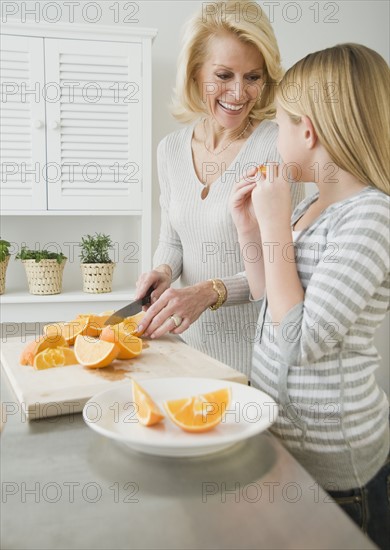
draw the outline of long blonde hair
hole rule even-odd
[[[385,60],[375,51],[362,45],[347,43],[310,54],[298,62],[286,72],[277,90],[277,100],[293,121],[298,122],[301,116],[308,116],[311,120],[320,141],[336,165],[353,175],[363,183],[372,185],[389,195],[390,191],[389,133],[390,129],[389,102],[390,69]]]
[[[274,32],[265,13],[257,2],[249,1],[234,1],[230,0],[225,2],[220,1],[216,2],[202,3],[202,9],[189,20],[184,29],[182,49],[179,57],[176,84],[171,110],[172,114],[181,122],[190,122],[198,118],[202,114],[207,114],[196,80],[196,75],[207,58],[210,40],[214,37],[227,32],[236,37],[244,43],[254,45],[265,59],[264,86],[261,95],[250,113],[250,117],[260,120],[267,118],[273,118],[275,114],[274,99],[274,89],[276,84],[280,82],[283,72],[281,65],[279,50]]]

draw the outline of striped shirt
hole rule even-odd
[[[249,377],[252,360],[254,336],[259,312],[258,304],[249,303],[249,288],[245,273],[236,229],[230,215],[228,202],[233,186],[251,166],[280,160],[276,148],[277,126],[271,121],[265,120],[255,128],[230,166],[212,186],[206,200],[201,200],[200,195],[204,186],[199,180],[194,169],[191,144],[194,125],[189,125],[165,137],[160,143],[158,149],[158,171],[160,187],[161,223],[159,244],[153,259],[153,265],[167,264],[172,268],[173,280],[179,278],[183,287],[213,278],[223,279],[229,295],[224,306],[215,311],[207,310],[181,335],[186,342],[197,349],[244,373]],[[304,198],[302,185],[292,185],[292,203],[295,207]]]
[[[290,451],[317,480],[322,485],[330,490],[344,490],[365,485],[382,466],[389,451],[389,403],[383,390],[378,387],[374,373],[379,364],[379,357],[373,343],[374,334],[389,307],[389,263],[390,235],[389,228],[390,198],[375,188],[369,187],[351,197],[328,207],[312,224],[295,236],[295,252],[298,273],[305,292],[304,301],[293,307],[277,327],[273,323],[264,297],[258,323],[261,336],[254,346],[252,383],[273,397],[279,405],[279,415],[271,431],[283,441]],[[317,197],[318,193],[305,199],[295,210],[292,217],[292,227]]]

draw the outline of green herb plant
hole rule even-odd
[[[9,251],[9,247],[11,246],[10,242],[0,239],[0,261],[4,261],[10,254]]]
[[[21,250],[15,257],[15,259],[26,260],[35,260],[38,264],[41,260],[50,259],[54,259],[60,264],[68,258],[61,253],[50,252],[47,250],[33,250],[29,249],[23,246]]]
[[[112,262],[109,256],[109,249],[113,247],[113,245],[110,236],[104,234],[96,233],[95,236],[87,235],[82,238],[80,259],[81,257],[81,263],[85,264],[102,263],[112,263]]]

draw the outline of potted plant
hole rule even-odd
[[[109,250],[113,246],[110,236],[104,234],[96,233],[95,236],[87,235],[82,238],[80,259],[81,257],[81,266],[83,277],[83,291],[89,293],[103,293],[112,291],[112,286],[113,272],[116,264],[109,258]]]
[[[25,267],[28,283],[30,293],[39,295],[60,294],[62,289],[62,278],[63,272],[67,258],[61,253],[50,252],[47,250],[32,250],[23,246],[20,252],[16,255],[16,259],[20,259]]]
[[[0,239],[0,294],[3,294],[5,290],[5,284],[6,272],[8,264],[10,258],[9,247],[12,245],[7,241]]]

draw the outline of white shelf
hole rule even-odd
[[[64,291],[59,294],[49,295],[33,295],[25,291],[6,291],[6,293],[0,296],[0,304],[36,304],[38,303],[43,305],[47,303],[74,302],[109,302],[126,301],[128,302],[132,300],[136,292],[135,288],[126,288],[128,289],[113,290],[112,292],[99,294],[85,293],[79,290],[69,291]]]
[[[52,295],[32,295],[25,291],[6,291],[6,293],[0,296],[0,322],[5,323],[23,323],[70,320],[74,318],[81,313],[94,313],[98,314],[104,311],[116,310],[123,307],[134,299],[135,293],[135,288],[128,288],[116,289],[109,293],[97,294],[84,293],[82,290],[64,291],[60,294]],[[12,335],[12,326],[10,329]]]

